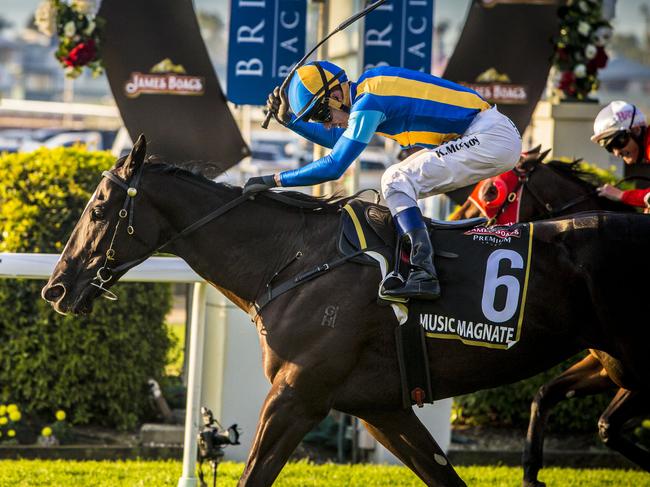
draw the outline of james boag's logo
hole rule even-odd
[[[472,240],[478,242],[494,246],[498,246],[507,243],[511,243],[513,238],[521,238],[521,232],[519,228],[514,229],[493,227],[476,227],[464,232],[464,235],[472,236]]]
[[[184,95],[200,95],[204,94],[205,82],[203,77],[186,75],[183,65],[176,65],[168,58],[151,67],[150,73],[132,72],[130,78],[124,85],[125,94],[132,99],[142,94],[161,94]]]
[[[501,74],[494,68],[490,68],[478,76],[474,83],[462,83],[475,90],[485,99],[490,102],[500,104],[524,104],[528,103],[528,90],[527,86],[518,84],[513,84],[507,74]]]

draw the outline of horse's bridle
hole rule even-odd
[[[592,197],[597,193],[595,188],[588,192],[569,201],[560,207],[555,208],[549,203],[544,201],[529,183],[529,181],[536,168],[527,169],[515,168],[513,170],[518,178],[518,182],[514,189],[509,193],[506,199],[498,210],[494,217],[489,220],[488,224],[494,224],[510,203],[516,201],[518,192],[520,188],[525,189],[533,198],[536,202],[544,211],[542,218],[552,218]]]
[[[129,261],[114,268],[110,267],[110,262],[115,260],[115,254],[114,243],[121,221],[128,217],[127,235],[135,237],[135,230],[133,224],[135,198],[138,193],[138,186],[141,180],[144,164],[141,164],[129,183],[115,174],[105,170],[101,175],[125,190],[126,198],[118,214],[119,218],[115,226],[109,247],[105,254],[104,262],[97,272],[95,277],[90,284],[100,290],[105,298],[114,301],[118,299],[114,293],[103,286],[112,280],[114,275],[142,263],[151,255],[161,250],[175,241],[180,239],[239,205],[245,201],[254,197],[254,195],[242,195],[229,202],[181,230],[155,249],[145,257]]]

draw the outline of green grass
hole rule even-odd
[[[83,487],[135,486],[140,487],[175,487],[181,472],[181,463],[176,461],[140,461],[90,462],[22,460],[18,461],[0,460],[0,486],[25,487],[29,486],[50,487],[68,486]],[[305,462],[289,463],[283,470],[275,485],[279,487],[332,487],[338,486],[361,487],[394,486],[419,486],[424,485],[405,467],[361,465],[313,465]],[[547,468],[539,478],[548,483],[549,487],[621,487],[625,486],[650,487],[650,475],[638,471],[587,469],[583,470],[573,469]],[[458,472],[469,486],[484,487],[521,486],[521,469],[512,467],[457,467]],[[218,485],[234,486],[243,468],[243,464],[226,462],[219,467]]]

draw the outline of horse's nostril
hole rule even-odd
[[[64,296],[65,292],[65,287],[61,284],[55,284],[48,287],[45,287],[42,292],[42,296],[46,301],[51,302],[56,302]]]

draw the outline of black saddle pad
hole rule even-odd
[[[428,221],[433,246],[436,253],[435,263],[441,284],[442,297],[434,302],[418,302],[408,313],[415,313],[428,338],[459,340],[466,345],[503,349],[509,349],[520,339],[532,251],[533,224],[519,224],[511,226],[485,227],[483,219],[451,224]],[[369,248],[382,243],[388,245],[383,250],[371,253],[373,257],[363,256],[363,263],[381,266],[383,276],[392,269],[395,240],[395,232],[389,212],[386,208],[354,200],[345,207],[339,239],[339,249],[344,253],[349,249]],[[379,262],[383,257],[385,264]]]

